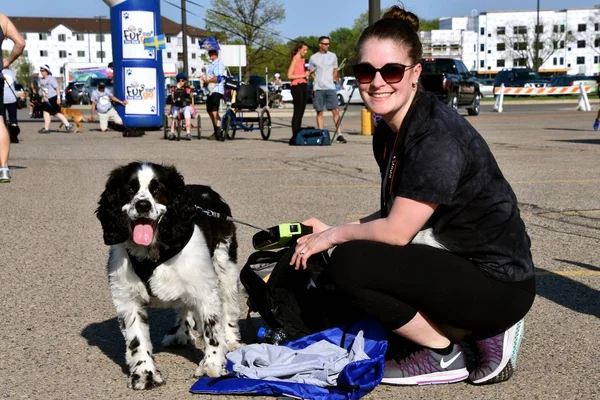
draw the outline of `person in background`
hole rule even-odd
[[[221,121],[219,111],[221,101],[224,97],[225,89],[225,81],[226,69],[224,64],[219,58],[218,50],[209,50],[208,55],[211,62],[207,70],[205,82],[209,88],[210,93],[207,99],[206,108],[214,128],[214,133],[206,139],[211,140],[216,140],[225,141],[225,136],[223,132],[221,132]]]
[[[191,140],[191,135],[190,131],[191,127],[191,119],[195,111],[192,93],[192,88],[188,82],[186,74],[181,72],[176,75],[176,85],[171,87],[171,96],[172,102],[170,111],[171,121],[170,131],[167,138],[169,140],[176,140],[175,128],[175,124],[180,112],[184,114],[186,135],[183,140]]]
[[[30,93],[29,94],[29,112],[28,116],[31,118],[33,117],[34,107],[34,101],[39,101],[39,73],[35,72],[32,76],[31,80],[29,84]]]
[[[272,83],[272,85],[277,91],[277,89],[281,89],[281,87],[283,84],[283,82],[281,78],[279,73],[275,73],[274,75],[274,79]]]
[[[100,128],[102,132],[106,132],[108,128],[108,124],[111,119],[116,125],[123,125],[123,121],[116,110],[113,106],[113,102],[124,106],[127,105],[127,100],[120,100],[108,89],[106,89],[106,85],[104,81],[100,81],[97,86],[97,88],[92,92],[91,99],[92,104],[91,107],[91,120],[95,121],[95,112],[98,112]]]
[[[291,61],[289,66],[287,75],[291,83],[291,92],[293,100],[293,106],[294,108],[291,125],[292,129],[292,136],[289,141],[289,145],[295,145],[296,136],[301,127],[303,117],[308,99],[307,79],[311,73],[306,68],[306,63],[305,56],[308,50],[308,45],[302,41],[298,41],[291,52]]]
[[[306,261],[313,255],[335,247],[330,257],[335,287],[359,313],[378,321],[390,331],[389,342],[403,343],[399,352],[389,354],[384,369],[382,384],[411,385],[460,382],[467,379],[474,384],[490,384],[505,381],[513,375],[524,328],[523,320],[536,298],[536,280],[530,239],[520,213],[517,198],[484,139],[470,123],[432,93],[423,91],[419,84],[423,49],[419,36],[419,20],[416,15],[393,5],[381,19],[365,29],[357,42],[357,64],[353,66],[360,94],[367,108],[381,117],[373,136],[373,150],[381,175],[380,208],[372,214],[352,223],[331,227],[314,218],[303,223],[313,228],[313,234],[299,238],[291,262],[297,268],[306,268]],[[477,363],[468,371],[462,342],[468,342],[477,355]]]
[[[5,57],[0,51],[0,63],[3,69],[7,68],[22,54],[26,44],[25,40],[8,17],[0,12],[0,48],[2,48],[2,43],[5,38],[9,39],[14,43],[10,54]],[[11,180],[11,176],[8,163],[10,150],[10,137],[4,119],[4,91],[0,89],[0,183],[9,183]],[[0,86],[4,88],[4,77],[0,75]]]
[[[44,127],[37,132],[41,134],[46,134],[50,133],[51,116],[56,116],[61,121],[68,133],[73,132],[76,128],[74,124],[70,124],[66,117],[62,114],[60,109],[61,99],[60,87],[56,79],[52,74],[49,66],[47,64],[40,67],[40,73],[42,77],[40,81],[40,91],[42,98],[43,105]]]
[[[19,143],[18,134],[19,136],[20,130],[17,118],[17,98],[15,90],[15,86],[16,76],[13,70],[6,68],[1,71],[4,78],[3,96],[4,94],[4,107],[5,111],[3,114],[5,123],[6,121],[11,143]]]
[[[330,38],[326,36],[319,37],[319,51],[311,56],[309,60],[310,69],[313,71],[314,77],[313,88],[314,92],[313,105],[317,113],[316,121],[319,129],[324,129],[324,124],[323,117],[324,109],[331,111],[334,123],[336,125],[337,143],[343,143],[347,142],[341,134],[341,127],[339,123],[340,116],[339,109],[339,103],[336,90],[336,84],[339,80],[338,71],[338,60],[336,54],[329,51],[330,42]]]

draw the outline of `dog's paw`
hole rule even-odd
[[[162,346],[167,347],[192,346],[192,347],[196,346],[196,340],[191,333],[187,335],[183,333],[179,333],[173,334],[169,334],[165,335],[161,342]]]
[[[159,370],[143,370],[139,369],[131,373],[129,383],[129,387],[135,390],[146,390],[163,385],[165,382]]]
[[[206,376],[211,377],[217,377],[229,374],[225,367],[225,363],[214,363],[203,359],[199,364],[195,372],[196,377]]]

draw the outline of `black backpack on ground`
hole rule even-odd
[[[258,312],[266,323],[273,329],[283,329],[290,340],[358,319],[358,315],[352,312],[350,305],[335,289],[331,270],[329,264],[329,256],[326,252],[315,254],[309,258],[307,270],[296,270],[289,264],[294,251],[295,244],[278,251],[258,251],[250,255],[240,274],[240,279],[248,295],[249,312]],[[270,271],[270,275],[267,282],[263,279]]]

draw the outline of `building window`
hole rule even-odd
[[[578,40],[577,43],[577,48],[585,48],[586,46],[586,41],[584,40]]]
[[[79,41],[84,41],[85,39],[85,35],[83,34],[76,34],[76,40]]]
[[[85,51],[77,51],[77,57],[85,57]]]
[[[585,32],[587,27],[587,25],[585,24],[578,24],[578,32]]]
[[[556,66],[558,62],[558,60],[555,56],[555,58],[553,58],[553,65]]]
[[[560,57],[559,62],[560,65],[564,65],[564,58],[562,57]]]
[[[192,53],[191,55],[192,57],[190,58],[195,59],[196,59],[196,53]]]
[[[48,36],[48,34],[46,33],[39,33],[39,40],[43,41],[47,40]]]
[[[488,50],[487,53],[490,54],[491,54],[491,50]]]
[[[480,60],[480,68],[485,68],[485,62],[484,60]]]
[[[585,64],[585,57],[581,56],[583,57],[577,57],[576,61],[577,65],[581,65]]]
[[[167,57],[169,60],[172,56],[172,53],[171,52],[167,52]]]
[[[497,51],[505,51],[506,47],[506,44],[504,43],[497,43]]]
[[[58,37],[58,41],[61,42],[66,42],[66,34],[59,34]]]
[[[600,57],[598,56],[594,56],[594,64],[598,64],[600,59]]]
[[[560,25],[560,32],[563,33],[565,32],[565,25],[563,24],[564,25]]]
[[[559,25],[554,25],[553,27],[553,31],[554,33],[558,33],[559,31]]]
[[[560,49],[564,49],[565,45],[565,44],[564,40],[563,40],[559,42],[559,47]]]
[[[40,50],[40,57],[47,57],[48,55],[48,51],[46,50]]]
[[[480,44],[480,51],[483,52],[485,51],[485,44]]]
[[[499,27],[497,27],[496,33],[498,36],[505,35],[505,27],[503,26]]]
[[[59,58],[66,58],[67,56],[67,52],[64,50],[59,50]]]
[[[196,38],[195,37],[191,37],[191,44],[195,44],[196,42]]]
[[[527,65],[527,58],[520,58],[515,60],[515,66],[522,67],[526,67]]]
[[[473,51],[474,52],[476,52],[476,44],[472,45],[474,46]]]
[[[600,37],[597,37],[594,42],[594,47],[600,47]]]
[[[544,26],[540,24],[541,25],[537,25],[535,31],[537,33],[541,33],[539,34],[543,33],[544,29]]]
[[[166,43],[171,43],[171,38],[172,37],[168,36],[166,38]]]
[[[485,35],[485,28],[483,27],[480,28],[480,33],[481,35]]]
[[[97,51],[96,57],[101,59],[106,58],[106,56],[105,51]]]
[[[505,67],[505,60],[503,59],[499,59],[496,61],[497,67]]]
[[[27,40],[27,33],[22,33],[23,38],[26,40]]]
[[[23,52],[23,56],[26,57],[28,57],[28,50],[24,50]]]
[[[96,42],[102,42],[106,41],[104,39],[104,34],[96,34]]]
[[[527,34],[527,27],[525,26],[516,26],[514,27],[513,28],[513,32],[516,36],[518,34],[522,35]]]
[[[526,50],[527,48],[527,42],[517,42],[513,44],[513,50]]]

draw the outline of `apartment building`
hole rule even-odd
[[[35,17],[15,17],[11,16],[11,20],[25,38],[27,43],[24,54],[36,71],[40,65],[47,64],[58,78],[62,74],[65,63],[109,63],[112,59],[112,45],[110,27],[110,20],[105,18],[57,18]],[[179,70],[183,67],[183,37],[180,24],[161,16],[161,26],[167,42],[166,49],[162,51],[163,63],[176,63]],[[198,42],[200,38],[208,36],[208,32],[197,27],[187,26],[187,43],[190,74],[198,73],[207,65],[201,56],[206,52],[198,47]],[[13,43],[7,39],[2,43],[2,50],[12,50]]]
[[[494,74],[505,68],[532,66],[535,57],[536,29],[538,18],[537,10],[480,12],[474,11],[470,17],[440,18],[440,30],[421,33],[425,53],[433,57],[452,56],[461,58],[467,67],[481,75]],[[593,8],[549,10],[539,10],[539,45],[537,54],[540,62],[540,73],[548,75],[557,74],[574,74],[597,75],[599,71],[600,53],[600,10]]]

